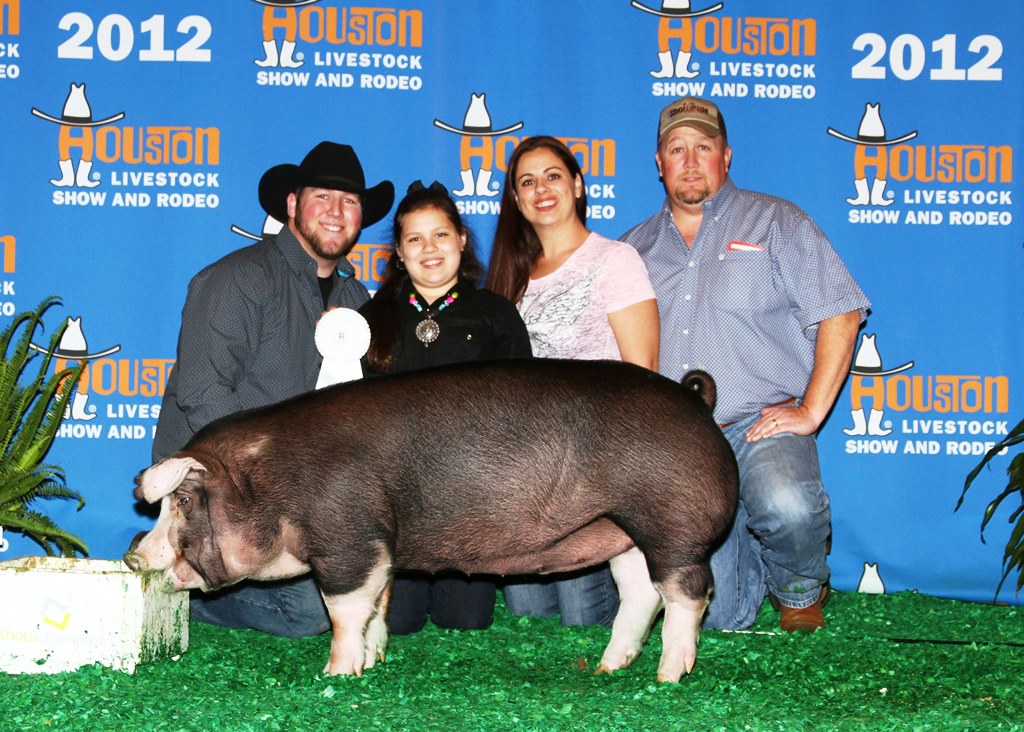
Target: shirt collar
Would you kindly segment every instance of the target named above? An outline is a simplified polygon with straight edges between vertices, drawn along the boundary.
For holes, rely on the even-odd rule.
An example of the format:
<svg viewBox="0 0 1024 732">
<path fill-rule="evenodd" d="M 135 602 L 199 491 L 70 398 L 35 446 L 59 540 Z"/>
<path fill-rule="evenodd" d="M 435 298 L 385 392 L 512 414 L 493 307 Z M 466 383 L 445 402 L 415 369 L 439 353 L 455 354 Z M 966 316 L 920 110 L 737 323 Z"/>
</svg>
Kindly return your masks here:
<svg viewBox="0 0 1024 732">
<path fill-rule="evenodd" d="M 726 211 L 736 195 L 737 188 L 732 181 L 731 177 L 727 175 L 720 189 L 701 204 L 703 216 L 713 218 L 721 215 Z M 674 226 L 670 199 L 666 196 L 662 209 L 669 221 Z"/>
<path fill-rule="evenodd" d="M 721 188 L 704 203 L 704 207 L 705 213 L 709 213 L 714 216 L 723 214 L 728 208 L 734 199 L 736 194 L 737 189 L 728 174 Z"/>
</svg>

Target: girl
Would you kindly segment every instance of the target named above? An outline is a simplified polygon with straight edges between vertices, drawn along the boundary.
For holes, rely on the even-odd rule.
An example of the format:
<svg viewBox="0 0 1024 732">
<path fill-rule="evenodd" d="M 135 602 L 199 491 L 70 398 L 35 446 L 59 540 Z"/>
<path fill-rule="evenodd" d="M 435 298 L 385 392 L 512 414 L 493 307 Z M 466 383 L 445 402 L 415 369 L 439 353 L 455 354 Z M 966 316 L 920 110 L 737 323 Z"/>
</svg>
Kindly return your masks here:
<svg viewBox="0 0 1024 732">
<path fill-rule="evenodd" d="M 365 374 L 394 373 L 470 361 L 531 357 L 530 341 L 524 324 L 514 305 L 505 298 L 475 286 L 482 273 L 469 232 L 447 190 L 436 181 L 427 187 L 417 180 L 399 204 L 393 222 L 394 251 L 386 265 L 383 281 L 374 297 L 360 309 L 371 329 L 371 342 L 363 364 Z M 392 634 L 413 633 L 422 628 L 428 617 L 439 627 L 462 629 L 484 629 L 492 623 L 496 586 L 492 580 L 454 575 L 431 576 L 410 574 L 396 576 L 388 612 L 388 626 Z"/>
</svg>

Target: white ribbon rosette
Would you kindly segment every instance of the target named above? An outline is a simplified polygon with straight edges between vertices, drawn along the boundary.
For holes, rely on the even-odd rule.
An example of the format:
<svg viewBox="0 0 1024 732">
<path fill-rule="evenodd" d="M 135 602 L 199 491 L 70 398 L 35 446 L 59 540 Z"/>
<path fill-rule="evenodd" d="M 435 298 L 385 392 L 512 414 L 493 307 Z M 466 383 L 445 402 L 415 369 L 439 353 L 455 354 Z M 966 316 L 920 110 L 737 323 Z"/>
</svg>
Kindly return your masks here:
<svg viewBox="0 0 1024 732">
<path fill-rule="evenodd" d="M 346 308 L 336 308 L 325 312 L 318 322 L 315 331 L 315 343 L 323 359 L 316 386 L 317 389 L 352 380 L 362 378 L 360 359 L 367 352 L 370 342 L 370 331 L 368 323 L 357 311 Z"/>
</svg>

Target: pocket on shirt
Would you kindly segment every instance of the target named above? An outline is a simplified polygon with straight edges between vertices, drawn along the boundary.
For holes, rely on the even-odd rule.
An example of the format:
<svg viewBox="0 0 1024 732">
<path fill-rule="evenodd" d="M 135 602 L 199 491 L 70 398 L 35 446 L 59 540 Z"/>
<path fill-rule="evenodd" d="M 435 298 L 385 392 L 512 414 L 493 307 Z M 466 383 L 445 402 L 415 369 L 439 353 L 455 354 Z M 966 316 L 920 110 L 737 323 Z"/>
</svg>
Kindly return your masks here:
<svg viewBox="0 0 1024 732">
<path fill-rule="evenodd" d="M 709 297 L 716 307 L 733 311 L 754 311 L 763 310 L 779 300 L 775 285 L 770 258 L 767 252 L 728 252 L 723 260 L 719 260 L 710 279 L 710 288 Z"/>
</svg>

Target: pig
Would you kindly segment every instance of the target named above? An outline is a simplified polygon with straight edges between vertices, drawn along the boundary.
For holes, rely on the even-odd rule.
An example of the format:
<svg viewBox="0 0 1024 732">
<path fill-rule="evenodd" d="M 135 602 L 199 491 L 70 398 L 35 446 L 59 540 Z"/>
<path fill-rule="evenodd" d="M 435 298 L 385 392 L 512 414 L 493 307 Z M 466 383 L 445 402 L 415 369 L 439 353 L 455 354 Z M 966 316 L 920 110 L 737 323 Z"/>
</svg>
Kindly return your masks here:
<svg viewBox="0 0 1024 732">
<path fill-rule="evenodd" d="M 135 498 L 162 506 L 154 528 L 134 542 L 124 561 L 136 571 L 160 570 L 168 588 L 212 590 L 246 579 L 270 580 L 312 573 L 324 599 L 333 628 L 327 675 L 360 675 L 384 657 L 387 643 L 386 612 L 392 570 L 530 575 L 570 571 L 609 561 L 621 600 L 597 673 L 626 668 L 639 654 L 660 609 L 665 609 L 658 680 L 675 683 L 695 665 L 700 624 L 711 590 L 709 555 L 729 526 L 736 510 L 738 477 L 734 455 L 711 415 L 716 385 L 706 372 L 690 372 L 681 384 L 643 368 L 618 362 L 527 359 L 458 365 L 349 382 L 219 420 L 200 430 L 182 451 L 142 471 L 136 479 Z"/>
</svg>

